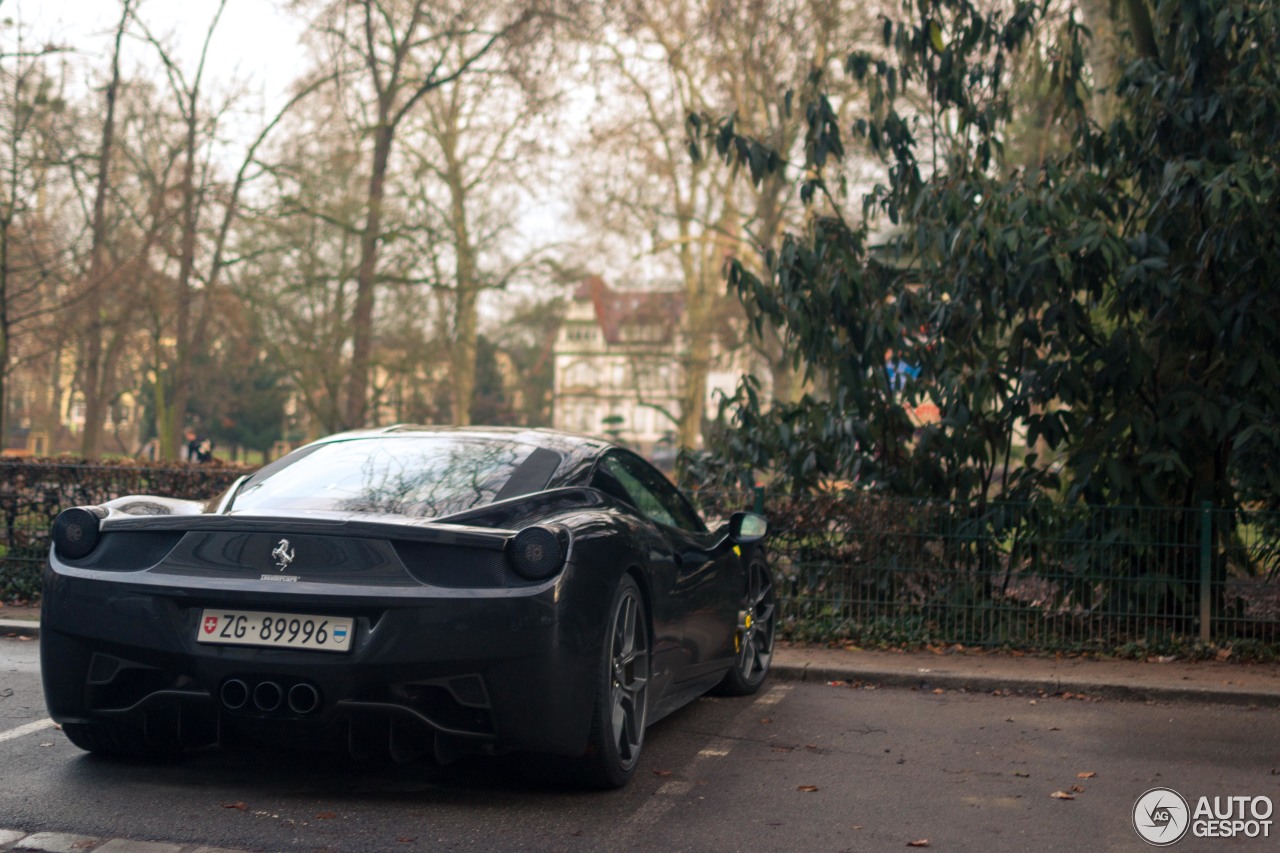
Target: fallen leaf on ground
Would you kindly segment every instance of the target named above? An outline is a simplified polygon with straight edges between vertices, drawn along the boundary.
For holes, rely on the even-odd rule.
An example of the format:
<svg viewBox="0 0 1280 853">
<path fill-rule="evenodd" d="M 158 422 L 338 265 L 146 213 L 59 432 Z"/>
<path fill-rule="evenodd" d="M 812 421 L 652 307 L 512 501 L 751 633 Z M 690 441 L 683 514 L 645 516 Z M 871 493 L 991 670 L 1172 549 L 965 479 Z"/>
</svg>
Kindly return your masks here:
<svg viewBox="0 0 1280 853">
<path fill-rule="evenodd" d="M 1064 791 L 1056 791 L 1049 795 L 1052 798 L 1063 800 L 1075 800 L 1075 795 Z"/>
<path fill-rule="evenodd" d="M 812 785 L 800 785 L 797 790 L 801 792 L 816 792 L 819 790 L 818 786 Z"/>
<path fill-rule="evenodd" d="M 336 813 L 329 811 L 324 812 L 316 813 L 315 818 L 320 820 L 324 820 L 333 819 L 337 817 Z"/>
<path fill-rule="evenodd" d="M 247 806 L 245 802 L 241 801 L 242 802 L 226 803 L 222 804 L 223 809 L 229 809 L 246 810 Z"/>
<path fill-rule="evenodd" d="M 403 843 L 412 843 L 416 842 L 417 838 L 415 837 L 399 837 L 396 842 Z"/>
<path fill-rule="evenodd" d="M 672 776 L 672 771 L 666 770 L 656 769 L 652 771 L 655 775 L 662 777 Z"/>
<path fill-rule="evenodd" d="M 1076 793 L 1081 793 L 1085 792 L 1085 788 L 1079 785 L 1073 785 L 1070 790 Z"/>
<path fill-rule="evenodd" d="M 1021 778 L 1030 778 L 1030 774 L 1026 772 L 1019 771 L 1015 771 L 1014 776 Z"/>
<path fill-rule="evenodd" d="M 770 724 L 774 721 L 770 718 L 762 718 L 760 721 L 761 724 Z"/>
<path fill-rule="evenodd" d="M 937 688 L 932 691 L 933 694 L 941 694 L 945 693 L 945 689 L 941 688 Z"/>
<path fill-rule="evenodd" d="M 1086 771 L 1077 773 L 1077 778 L 1082 779 L 1087 779 L 1094 778 L 1097 774 L 1093 771 Z"/>
<path fill-rule="evenodd" d="M 920 839 L 918 840 L 908 842 L 906 846 L 914 848 L 923 848 L 929 846 L 929 839 Z"/>
</svg>

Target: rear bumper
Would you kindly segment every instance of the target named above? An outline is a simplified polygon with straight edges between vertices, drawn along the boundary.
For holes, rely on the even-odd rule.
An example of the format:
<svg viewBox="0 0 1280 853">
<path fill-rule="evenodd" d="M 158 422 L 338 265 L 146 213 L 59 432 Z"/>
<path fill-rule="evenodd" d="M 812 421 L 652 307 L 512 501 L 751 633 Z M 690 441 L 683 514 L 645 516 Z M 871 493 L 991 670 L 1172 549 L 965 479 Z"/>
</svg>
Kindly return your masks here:
<svg viewBox="0 0 1280 853">
<path fill-rule="evenodd" d="M 42 608 L 41 657 L 46 700 L 51 717 L 61 723 L 111 720 L 142 728 L 148 737 L 193 747 L 224 741 L 232 732 L 295 746 L 345 747 L 358 754 L 378 751 L 384 743 L 396 757 L 422 751 L 423 744 L 492 750 L 521 749 L 579 755 L 586 746 L 593 687 L 597 682 L 603 626 L 568 614 L 592 614 L 593 607 L 575 607 L 567 591 L 573 567 L 545 586 L 516 590 L 466 590 L 323 588 L 316 584 L 290 584 L 287 590 L 212 586 L 172 585 L 149 573 L 90 572 L 47 566 Z M 351 651 L 344 653 L 203 644 L 195 641 L 205 607 L 278 611 L 353 617 L 355 625 Z"/>
</svg>

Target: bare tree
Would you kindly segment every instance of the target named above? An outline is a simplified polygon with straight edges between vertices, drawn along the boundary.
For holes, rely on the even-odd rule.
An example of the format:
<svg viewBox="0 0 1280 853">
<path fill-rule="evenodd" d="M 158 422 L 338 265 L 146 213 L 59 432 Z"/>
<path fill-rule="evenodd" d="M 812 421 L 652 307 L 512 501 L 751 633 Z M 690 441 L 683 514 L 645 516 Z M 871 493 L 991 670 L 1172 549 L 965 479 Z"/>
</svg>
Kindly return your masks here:
<svg viewBox="0 0 1280 853">
<path fill-rule="evenodd" d="M 480 66 L 501 41 L 516 33 L 533 18 L 533 7 L 523 4 L 503 9 L 493 16 L 476 15 L 472 2 L 432 0 L 359 0 L 351 3 L 336 3 L 326 8 L 321 18 L 324 33 L 339 46 L 335 54 L 341 77 L 365 90 L 373 108 L 366 128 L 372 142 L 367 169 L 366 209 L 360 239 L 360 258 L 355 277 L 350 374 L 346 389 L 345 426 L 354 427 L 365 424 L 369 407 L 370 366 L 373 352 L 375 307 L 388 177 L 400 127 L 428 93 L 447 85 Z"/>
<path fill-rule="evenodd" d="M 647 245 L 636 248 L 658 263 L 658 278 L 665 273 L 680 283 L 685 299 L 678 441 L 683 448 L 696 446 L 702 427 L 715 339 L 726 330 L 726 317 L 739 309 L 724 300 L 723 268 L 729 257 L 762 263 L 786 223 L 799 215 L 799 206 L 791 196 L 792 175 L 775 174 L 752 186 L 719 160 L 690 156 L 689 143 L 708 125 L 689 122 L 690 116 L 735 117 L 735 122 L 785 154 L 796 152 L 803 139 L 805 116 L 791 104 L 802 101 L 804 88 L 852 38 L 864 13 L 839 0 L 618 0 L 607 7 L 614 13 L 604 24 L 600 86 L 620 93 L 611 110 L 603 100 L 592 132 L 611 157 L 615 168 L 605 181 L 594 174 L 585 200 L 588 215 L 618 233 L 646 236 Z M 791 394 L 790 357 L 775 332 L 764 347 L 780 391 Z"/>
<path fill-rule="evenodd" d="M 437 87 L 424 98 L 421 119 L 409 128 L 414 142 L 410 149 L 415 168 L 410 179 L 419 188 L 412 195 L 430 221 L 439 224 L 428 232 L 436 239 L 422 250 L 435 264 L 452 266 L 447 272 L 437 266 L 436 285 L 450 297 L 449 321 L 441 331 L 448 351 L 453 424 L 470 424 L 475 386 L 480 294 L 486 289 L 503 289 L 543 248 L 536 247 L 522 257 L 513 257 L 507 246 L 517 225 L 518 189 L 532 187 L 546 152 L 538 137 L 549 132 L 553 119 L 550 112 L 560 93 L 541 79 L 545 65 L 533 65 L 523 56 L 517 65 L 509 60 L 496 69 L 459 78 Z"/>
<path fill-rule="evenodd" d="M 271 359 L 287 373 L 302 409 L 300 417 L 309 438 L 342 429 L 345 417 L 342 396 L 350 366 L 349 340 L 354 277 L 359 258 L 365 184 L 360 175 L 361 154 L 357 128 L 345 112 L 340 90 L 331 86 L 292 114 L 280 139 L 266 155 L 265 187 L 244 211 L 247 226 L 236 242 L 237 265 L 236 288 L 256 308 Z"/>
<path fill-rule="evenodd" d="M 10 22 L 16 33 L 15 49 L 0 54 L 0 260 L 0 448 L 7 442 L 10 380 L 16 357 L 15 338 L 44 313 L 44 297 L 51 282 L 45 272 L 53 261 L 52 235 L 44 204 L 46 186 L 53 163 L 52 122 L 66 112 L 45 69 L 46 60 L 63 49 L 50 44 L 28 48 L 22 24 Z"/>
<path fill-rule="evenodd" d="M 179 202 L 174 313 L 171 398 L 165 395 L 164 382 L 156 382 L 157 432 L 164 457 L 175 457 L 194 386 L 194 361 L 206 351 L 224 265 L 224 255 L 231 229 L 238 215 L 240 195 L 255 168 L 258 149 L 290 110 L 334 78 L 329 74 L 298 83 L 294 93 L 251 142 L 236 173 L 229 183 L 219 182 L 208 151 L 230 99 L 217 108 L 207 107 L 202 89 L 210 43 L 227 2 L 221 1 L 207 28 L 197 64 L 189 78 L 162 43 L 143 23 L 141 30 L 162 61 L 182 126 L 181 160 L 182 170 L 177 190 Z M 221 204 L 221 218 L 216 224 L 208 223 L 217 204 Z"/>
<path fill-rule="evenodd" d="M 121 47 L 127 26 L 132 16 L 132 0 L 122 0 L 120 19 L 115 31 L 109 79 L 104 91 L 105 108 L 98 150 L 97 165 L 98 169 L 92 208 L 90 260 L 86 286 L 88 290 L 84 314 L 87 319 L 83 340 L 80 386 L 85 400 L 85 426 L 80 451 L 84 457 L 94 457 L 100 453 L 102 430 L 109 391 L 108 383 L 112 370 L 110 354 L 104 351 L 102 309 L 107 293 L 111 271 L 107 256 L 107 201 L 110 190 L 110 165 L 114 153 L 116 101 L 121 79 L 120 63 Z"/>
<path fill-rule="evenodd" d="M 851 45 L 867 42 L 867 33 L 875 32 L 876 3 L 851 3 L 846 0 L 753 0 L 743 3 L 712 2 L 708 20 L 719 51 L 709 64 L 720 94 L 719 115 L 733 115 L 737 128 L 798 163 L 803 161 L 801 150 L 808 122 L 803 109 L 816 98 L 820 81 L 837 114 L 851 93 L 848 77 L 833 68 Z M 756 183 L 739 182 L 734 190 L 740 195 L 742 247 L 734 256 L 763 272 L 764 261 L 777 250 L 784 229 L 799 227 L 803 211 L 796 194 L 796 172 L 783 169 L 764 173 Z M 779 330 L 761 317 L 761 336 L 746 336 L 768 362 L 774 399 L 791 401 L 804 390 L 793 369 L 794 354 L 786 346 Z"/>
<path fill-rule="evenodd" d="M 592 130 L 621 165 L 604 181 L 593 179 L 592 185 L 602 191 L 591 202 L 592 213 L 620 233 L 646 234 L 649 244 L 644 250 L 666 263 L 684 292 L 683 347 L 677 440 L 680 447 L 691 448 L 697 444 L 704 414 L 707 376 L 711 360 L 713 322 L 725 258 L 736 249 L 740 214 L 732 191 L 733 173 L 717 161 L 689 158 L 686 118 L 714 110 L 720 94 L 709 60 L 717 51 L 699 5 L 675 0 L 664 2 L 637 1 L 618 3 L 623 27 L 606 27 L 602 45 L 607 76 L 600 84 L 618 88 L 623 96 Z"/>
</svg>

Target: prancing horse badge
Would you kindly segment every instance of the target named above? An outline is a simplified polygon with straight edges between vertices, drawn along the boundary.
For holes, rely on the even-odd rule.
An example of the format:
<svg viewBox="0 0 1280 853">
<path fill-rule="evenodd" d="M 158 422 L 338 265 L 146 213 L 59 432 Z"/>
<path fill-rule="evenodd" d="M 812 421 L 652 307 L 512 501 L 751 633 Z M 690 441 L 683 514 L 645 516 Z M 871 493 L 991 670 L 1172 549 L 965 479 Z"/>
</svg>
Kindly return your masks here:
<svg viewBox="0 0 1280 853">
<path fill-rule="evenodd" d="M 281 539 L 270 555 L 275 559 L 277 569 L 281 571 L 285 570 L 293 561 L 295 557 L 295 550 L 291 548 L 288 539 Z"/>
</svg>

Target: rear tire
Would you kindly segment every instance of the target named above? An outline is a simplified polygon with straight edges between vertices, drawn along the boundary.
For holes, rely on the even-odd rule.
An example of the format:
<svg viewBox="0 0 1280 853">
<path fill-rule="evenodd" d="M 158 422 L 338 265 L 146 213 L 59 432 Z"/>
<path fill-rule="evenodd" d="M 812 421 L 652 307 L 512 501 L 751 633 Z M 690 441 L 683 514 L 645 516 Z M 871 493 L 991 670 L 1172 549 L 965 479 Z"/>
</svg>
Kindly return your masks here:
<svg viewBox="0 0 1280 853">
<path fill-rule="evenodd" d="M 776 599 L 771 571 L 762 556 L 753 556 L 747 566 L 746 590 L 740 607 L 737 631 L 735 636 L 736 656 L 733 664 L 713 692 L 720 695 L 741 696 L 756 694 L 767 678 L 771 664 L 776 628 Z"/>
<path fill-rule="evenodd" d="M 604 640 L 596 689 L 587 752 L 574 761 L 577 779 L 583 786 L 598 789 L 619 788 L 627 784 L 636 770 L 643 744 L 647 719 L 648 686 L 650 674 L 650 640 L 647 612 L 639 587 L 631 576 L 624 576 L 617 589 L 610 611 L 609 625 Z"/>
<path fill-rule="evenodd" d="M 174 750 L 148 744 L 144 730 L 111 722 L 96 722 L 66 723 L 62 725 L 62 731 L 73 744 L 83 750 L 109 758 L 138 761 L 154 761 L 172 757 Z"/>
</svg>

